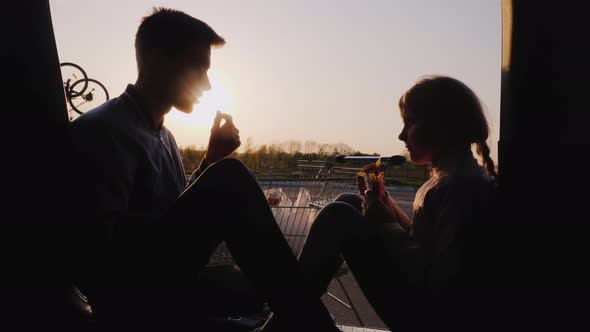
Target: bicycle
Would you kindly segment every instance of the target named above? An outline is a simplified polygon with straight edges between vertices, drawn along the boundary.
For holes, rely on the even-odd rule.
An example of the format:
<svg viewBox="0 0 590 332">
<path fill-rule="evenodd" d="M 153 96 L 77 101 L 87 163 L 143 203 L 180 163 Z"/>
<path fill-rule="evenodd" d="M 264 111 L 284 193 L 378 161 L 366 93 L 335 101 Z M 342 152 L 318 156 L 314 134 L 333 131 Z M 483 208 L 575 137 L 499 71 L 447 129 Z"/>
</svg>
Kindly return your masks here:
<svg viewBox="0 0 590 332">
<path fill-rule="evenodd" d="M 69 120 L 72 121 L 78 116 L 91 109 L 92 109 L 109 100 L 110 98 L 108 91 L 104 85 L 99 81 L 93 78 L 89 78 L 85 71 L 77 64 L 69 62 L 64 62 L 60 64 L 62 74 L 62 78 L 67 102 L 69 106 L 68 113 Z"/>
</svg>

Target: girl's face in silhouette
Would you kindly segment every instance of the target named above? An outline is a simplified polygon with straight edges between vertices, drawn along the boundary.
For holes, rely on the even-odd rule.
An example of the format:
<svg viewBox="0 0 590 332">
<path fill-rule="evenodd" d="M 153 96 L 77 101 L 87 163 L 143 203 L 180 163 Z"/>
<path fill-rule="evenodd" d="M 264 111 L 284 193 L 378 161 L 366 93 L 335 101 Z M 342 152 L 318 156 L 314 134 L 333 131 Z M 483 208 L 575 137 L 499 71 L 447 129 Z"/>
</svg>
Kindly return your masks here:
<svg viewBox="0 0 590 332">
<path fill-rule="evenodd" d="M 437 147 L 437 141 L 435 125 L 430 124 L 428 120 L 417 116 L 408 110 L 404 110 L 402 117 L 404 126 L 398 138 L 406 144 L 406 147 L 409 152 L 411 161 L 415 164 L 430 164 L 437 156 L 437 151 L 441 151 Z"/>
</svg>

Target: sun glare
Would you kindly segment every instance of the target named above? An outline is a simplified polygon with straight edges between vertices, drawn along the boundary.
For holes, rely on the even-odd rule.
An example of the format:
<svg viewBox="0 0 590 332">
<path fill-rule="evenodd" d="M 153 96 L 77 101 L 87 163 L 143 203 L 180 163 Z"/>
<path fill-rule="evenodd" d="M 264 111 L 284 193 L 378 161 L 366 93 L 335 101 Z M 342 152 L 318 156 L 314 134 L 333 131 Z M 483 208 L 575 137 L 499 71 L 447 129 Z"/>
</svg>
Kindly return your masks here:
<svg viewBox="0 0 590 332">
<path fill-rule="evenodd" d="M 175 109 L 166 116 L 166 121 L 172 121 L 194 129 L 210 129 L 214 119 L 217 110 L 231 115 L 235 117 L 231 103 L 231 99 L 227 89 L 227 84 L 224 84 L 223 76 L 218 72 L 210 70 L 209 77 L 211 85 L 211 89 L 203 93 L 198 103 L 194 105 L 192 113 L 188 114 L 179 111 Z"/>
</svg>

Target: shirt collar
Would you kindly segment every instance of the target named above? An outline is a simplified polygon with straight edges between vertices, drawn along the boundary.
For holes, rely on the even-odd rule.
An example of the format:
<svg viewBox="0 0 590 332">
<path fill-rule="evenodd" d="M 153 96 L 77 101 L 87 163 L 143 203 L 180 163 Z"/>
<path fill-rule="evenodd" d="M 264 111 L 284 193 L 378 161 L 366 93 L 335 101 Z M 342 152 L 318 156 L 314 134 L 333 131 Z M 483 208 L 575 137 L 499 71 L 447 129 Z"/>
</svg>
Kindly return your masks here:
<svg viewBox="0 0 590 332">
<path fill-rule="evenodd" d="M 148 129 L 152 130 L 158 134 L 161 134 L 164 129 L 164 125 L 160 130 L 153 127 L 152 122 L 150 118 L 146 113 L 147 107 L 147 103 L 145 99 L 137 90 L 133 84 L 128 84 L 123 94 L 123 95 L 131 104 L 135 110 L 144 122 Z"/>
</svg>

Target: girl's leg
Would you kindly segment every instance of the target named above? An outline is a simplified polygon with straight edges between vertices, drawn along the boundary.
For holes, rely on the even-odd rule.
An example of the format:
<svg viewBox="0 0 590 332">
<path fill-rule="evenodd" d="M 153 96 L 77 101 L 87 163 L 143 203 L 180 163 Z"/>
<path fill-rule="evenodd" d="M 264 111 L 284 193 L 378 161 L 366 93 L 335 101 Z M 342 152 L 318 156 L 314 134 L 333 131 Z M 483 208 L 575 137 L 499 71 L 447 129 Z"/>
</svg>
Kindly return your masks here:
<svg viewBox="0 0 590 332">
<path fill-rule="evenodd" d="M 417 309 L 414 305 L 417 300 L 417 295 L 408 279 L 409 271 L 402 252 L 396 253 L 391 251 L 392 246 L 383 243 L 384 236 L 378 232 L 387 232 L 384 228 L 365 222 L 359 210 L 362 199 L 355 195 L 343 195 L 320 211 L 313 225 L 299 260 L 304 273 L 306 283 L 316 297 L 325 293 L 335 273 L 345 259 L 363 292 L 381 319 L 392 329 L 398 331 L 413 330 L 420 325 L 413 321 Z"/>
</svg>

